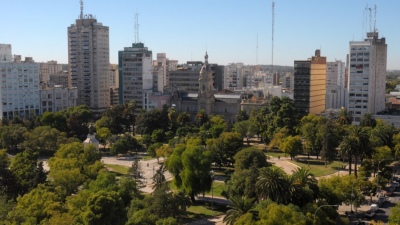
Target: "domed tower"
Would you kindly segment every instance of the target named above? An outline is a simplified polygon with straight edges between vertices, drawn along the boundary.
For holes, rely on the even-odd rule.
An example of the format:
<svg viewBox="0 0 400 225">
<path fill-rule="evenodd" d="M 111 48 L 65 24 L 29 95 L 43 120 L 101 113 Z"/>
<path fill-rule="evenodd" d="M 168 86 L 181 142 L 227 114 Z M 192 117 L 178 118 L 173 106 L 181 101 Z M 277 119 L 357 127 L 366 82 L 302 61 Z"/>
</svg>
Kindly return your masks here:
<svg viewBox="0 0 400 225">
<path fill-rule="evenodd" d="M 205 55 L 205 60 L 204 64 L 201 69 L 199 76 L 199 83 L 198 104 L 198 110 L 204 109 L 208 115 L 209 115 L 213 114 L 214 110 L 214 105 L 215 99 L 214 94 L 213 81 L 212 72 L 208 63 L 208 56 L 207 51 Z"/>
</svg>

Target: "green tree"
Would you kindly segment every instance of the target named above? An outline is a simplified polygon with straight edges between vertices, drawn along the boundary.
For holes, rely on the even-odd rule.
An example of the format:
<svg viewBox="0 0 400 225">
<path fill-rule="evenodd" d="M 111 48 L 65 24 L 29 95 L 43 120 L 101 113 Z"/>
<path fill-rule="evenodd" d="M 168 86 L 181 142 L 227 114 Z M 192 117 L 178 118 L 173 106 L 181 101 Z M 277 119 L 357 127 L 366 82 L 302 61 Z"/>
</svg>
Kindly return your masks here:
<svg viewBox="0 0 400 225">
<path fill-rule="evenodd" d="M 49 126 L 40 126 L 29 132 L 24 134 L 25 140 L 22 145 L 23 148 L 29 148 L 35 150 L 35 152 L 47 154 L 45 153 L 54 153 L 60 146 L 60 144 L 64 144 L 68 142 L 68 140 L 65 133 L 61 133 L 56 129 Z"/>
<path fill-rule="evenodd" d="M 67 122 L 65 115 L 61 112 L 49 112 L 47 111 L 46 113 L 45 111 L 40 119 L 40 123 L 44 126 L 49 126 L 56 129 L 61 132 L 66 132 L 68 131 Z"/>
<path fill-rule="evenodd" d="M 10 124 L 10 125 L 3 127 L 1 127 L 1 140 L 3 147 L 9 149 L 16 150 L 18 145 L 22 144 L 24 140 L 24 134 L 28 132 L 27 128 L 19 124 Z"/>
<path fill-rule="evenodd" d="M 10 169 L 10 160 L 5 150 L 0 150 L 0 198 L 2 198 L 4 194 L 5 195 L 7 200 L 11 198 L 15 200 L 19 194 L 19 188 L 17 185 L 17 179 Z"/>
<path fill-rule="evenodd" d="M 110 153 L 114 155 L 117 154 L 123 154 L 129 151 L 137 151 L 141 146 L 137 140 L 129 133 L 126 133 L 120 137 L 115 143 L 111 145 L 110 149 Z"/>
<path fill-rule="evenodd" d="M 278 203 L 278 204 L 286 202 L 288 197 L 288 193 L 290 193 L 290 186 L 286 177 L 287 176 L 283 170 L 279 167 L 265 167 L 260 169 L 259 179 L 256 184 L 256 189 L 260 200 L 261 199 L 270 199 Z"/>
<path fill-rule="evenodd" d="M 321 139 L 319 133 L 321 132 L 321 128 L 327 121 L 328 120 L 321 116 L 317 116 L 313 114 L 307 114 L 309 115 L 303 117 L 300 122 L 300 131 L 302 138 L 304 138 L 307 145 L 310 149 L 310 151 L 316 154 L 318 159 L 321 147 Z"/>
<path fill-rule="evenodd" d="M 246 148 L 241 150 L 237 153 L 235 154 L 234 158 L 235 162 L 234 166 L 236 171 L 244 170 L 249 169 L 253 166 L 255 166 L 258 168 L 260 168 L 268 166 L 268 164 L 265 156 L 263 152 L 260 150 L 253 147 L 249 147 L 251 148 Z"/>
<path fill-rule="evenodd" d="M 61 111 L 64 115 L 66 117 L 66 121 L 68 129 L 68 137 L 75 137 L 81 140 L 85 140 L 89 131 L 88 126 L 89 121 L 92 119 L 93 115 L 92 111 L 88 106 L 84 105 L 81 105 L 77 106 L 68 108 L 65 110 Z"/>
<path fill-rule="evenodd" d="M 227 212 L 223 220 L 223 222 L 229 225 L 233 225 L 239 218 L 247 213 L 249 213 L 253 214 L 253 217 L 257 217 L 257 212 L 255 209 L 255 203 L 254 199 L 249 199 L 243 196 L 241 197 L 237 196 L 230 198 L 231 202 L 228 206 L 228 208 L 230 208 Z"/>
<path fill-rule="evenodd" d="M 342 108 L 339 113 L 339 114 L 336 118 L 336 122 L 342 125 L 350 125 L 352 120 L 351 117 L 350 113 L 344 108 Z"/>
<path fill-rule="evenodd" d="M 335 132 L 334 124 L 332 120 L 328 120 L 325 124 L 321 126 L 319 132 L 320 136 L 321 148 L 321 155 L 322 159 L 324 159 L 325 163 L 325 167 L 326 167 L 328 163 L 332 162 L 335 158 L 336 156 L 336 148 L 339 144 L 337 141 L 338 139 Z"/>
<path fill-rule="evenodd" d="M 210 190 L 212 181 L 209 172 L 211 170 L 212 156 L 210 152 L 205 150 L 200 146 L 188 146 L 186 150 L 182 154 L 182 159 L 183 170 L 181 171 L 182 187 L 184 191 L 188 194 L 193 202 L 195 202 L 195 195 L 205 192 Z"/>
<path fill-rule="evenodd" d="M 300 136 L 289 136 L 285 138 L 284 138 L 279 147 L 280 147 L 281 150 L 290 155 L 292 161 L 294 157 L 299 154 L 302 148 L 302 144 Z"/>
<path fill-rule="evenodd" d="M 163 145 L 164 144 L 158 142 L 156 143 L 155 143 L 151 145 L 148 147 L 146 152 L 152 157 L 158 158 L 157 159 L 158 164 L 159 162 L 159 156 L 157 154 L 157 149 L 161 148 Z"/>
<path fill-rule="evenodd" d="M 219 165 L 220 167 L 225 164 L 234 163 L 234 156 L 243 146 L 243 140 L 240 135 L 239 133 L 229 132 L 224 132 L 216 139 L 211 139 L 205 144 L 207 144 L 206 148 L 210 151 L 213 157 L 213 161 Z"/>
<path fill-rule="evenodd" d="M 84 224 L 89 225 L 112 225 L 125 224 L 126 218 L 126 214 L 123 201 L 122 200 L 118 193 L 113 191 L 109 192 L 105 191 L 100 191 L 91 196 L 87 201 L 87 211 L 83 212 Z"/>
<path fill-rule="evenodd" d="M 377 122 L 375 118 L 374 119 L 372 113 L 368 112 L 364 114 L 361 120 L 360 125 L 360 126 L 365 127 L 370 127 L 374 128 L 376 126 Z"/>
<path fill-rule="evenodd" d="M 239 122 L 248 120 L 250 118 L 246 111 L 244 110 L 240 110 L 237 116 L 237 121 Z"/>
<path fill-rule="evenodd" d="M 166 141 L 166 137 L 165 132 L 161 129 L 157 129 L 155 130 L 154 130 L 151 136 L 152 143 L 164 143 Z"/>
<path fill-rule="evenodd" d="M 400 203 L 397 204 L 397 205 L 391 208 L 391 215 L 389 215 L 389 220 L 390 224 L 400 224 Z"/>
<path fill-rule="evenodd" d="M 300 225 L 304 225 L 308 224 L 306 216 L 301 212 L 299 208 L 293 205 L 282 205 L 274 203 L 270 203 L 266 208 L 260 210 L 259 212 L 259 216 L 260 220 L 255 224 L 259 225 L 266 224 L 283 225 L 287 224 Z"/>
<path fill-rule="evenodd" d="M 28 148 L 27 150 L 17 154 L 14 159 L 10 166 L 10 170 L 14 175 L 16 179 L 18 188 L 18 194 L 23 195 L 36 187 L 41 183 L 45 183 L 47 176 L 46 178 L 46 173 L 43 169 L 42 163 L 38 165 L 37 158 L 37 154 Z"/>
<path fill-rule="evenodd" d="M 96 135 L 96 139 L 99 140 L 100 144 L 102 144 L 104 149 L 105 149 L 107 144 L 107 140 L 111 137 L 112 134 L 110 130 L 106 127 L 100 127 L 102 128 L 97 128 Z"/>
</svg>

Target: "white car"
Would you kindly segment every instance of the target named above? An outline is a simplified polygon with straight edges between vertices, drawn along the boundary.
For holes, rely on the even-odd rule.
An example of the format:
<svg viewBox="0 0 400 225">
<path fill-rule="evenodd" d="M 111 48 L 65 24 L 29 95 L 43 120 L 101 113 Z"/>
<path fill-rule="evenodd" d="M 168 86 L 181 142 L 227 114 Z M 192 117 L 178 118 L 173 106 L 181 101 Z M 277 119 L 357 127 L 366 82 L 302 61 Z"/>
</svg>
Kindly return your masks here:
<svg viewBox="0 0 400 225">
<path fill-rule="evenodd" d="M 373 212 L 375 212 L 375 211 L 379 210 L 379 206 L 377 204 L 373 204 L 371 205 L 369 210 Z"/>
</svg>

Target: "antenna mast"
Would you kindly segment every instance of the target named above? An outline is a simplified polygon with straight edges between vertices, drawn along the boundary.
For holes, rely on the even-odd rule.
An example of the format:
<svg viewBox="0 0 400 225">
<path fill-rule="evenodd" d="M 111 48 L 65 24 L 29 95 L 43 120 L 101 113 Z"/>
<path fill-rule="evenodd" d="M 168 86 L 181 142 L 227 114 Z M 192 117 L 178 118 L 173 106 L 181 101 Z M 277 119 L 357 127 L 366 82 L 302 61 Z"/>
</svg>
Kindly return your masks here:
<svg viewBox="0 0 400 225">
<path fill-rule="evenodd" d="M 273 74 L 274 57 L 274 12 L 275 4 L 273 0 L 272 3 L 272 67 L 271 69 Z"/>
<path fill-rule="evenodd" d="M 138 17 L 138 13 L 135 13 L 135 22 L 134 26 L 135 32 L 135 43 L 139 43 L 139 28 Z"/>
<path fill-rule="evenodd" d="M 83 0 L 80 0 L 80 19 L 83 19 Z"/>
<path fill-rule="evenodd" d="M 370 33 L 372 30 L 372 10 L 373 9 L 369 8 L 370 18 Z"/>
</svg>

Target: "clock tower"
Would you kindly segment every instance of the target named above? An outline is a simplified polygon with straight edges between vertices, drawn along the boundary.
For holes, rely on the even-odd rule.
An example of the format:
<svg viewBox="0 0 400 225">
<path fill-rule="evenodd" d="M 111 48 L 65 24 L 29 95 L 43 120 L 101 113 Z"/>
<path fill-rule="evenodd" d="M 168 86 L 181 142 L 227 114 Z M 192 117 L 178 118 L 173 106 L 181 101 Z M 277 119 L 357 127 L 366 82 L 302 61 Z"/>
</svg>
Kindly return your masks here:
<svg viewBox="0 0 400 225">
<path fill-rule="evenodd" d="M 214 110 L 214 104 L 215 100 L 213 82 L 212 72 L 210 67 L 208 63 L 208 56 L 207 52 L 206 52 L 204 65 L 202 67 L 199 76 L 199 83 L 198 104 L 198 110 L 204 109 L 208 115 L 209 115 L 213 114 Z"/>
</svg>

